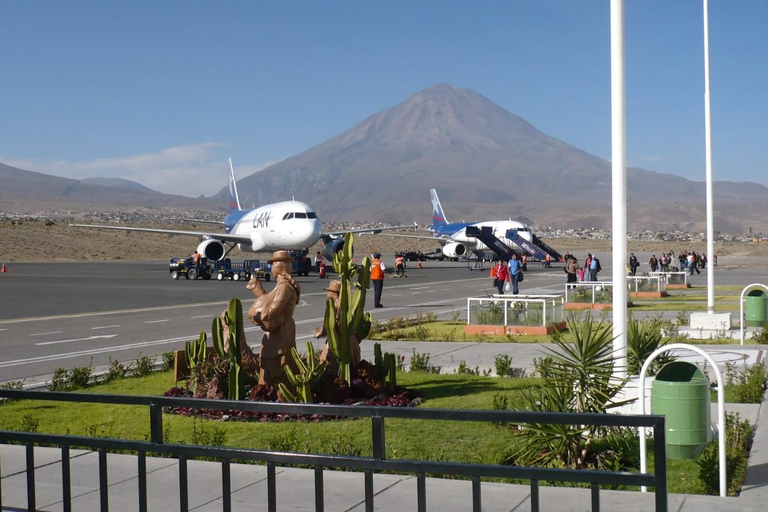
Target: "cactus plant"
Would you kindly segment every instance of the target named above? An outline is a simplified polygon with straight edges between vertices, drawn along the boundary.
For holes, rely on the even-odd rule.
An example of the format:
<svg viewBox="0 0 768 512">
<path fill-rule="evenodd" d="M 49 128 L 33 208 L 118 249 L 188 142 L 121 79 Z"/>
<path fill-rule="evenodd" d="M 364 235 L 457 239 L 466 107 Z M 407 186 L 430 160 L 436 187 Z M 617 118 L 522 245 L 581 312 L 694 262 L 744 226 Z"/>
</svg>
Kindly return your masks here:
<svg viewBox="0 0 768 512">
<path fill-rule="evenodd" d="M 184 356 L 187 367 L 191 372 L 199 365 L 205 362 L 207 358 L 207 337 L 205 332 L 201 332 L 198 339 L 185 343 L 185 347 Z"/>
<path fill-rule="evenodd" d="M 382 354 L 381 343 L 374 343 L 374 365 L 378 376 L 383 379 L 384 375 L 384 362 Z"/>
<path fill-rule="evenodd" d="M 213 346 L 219 356 L 229 361 L 228 398 L 232 400 L 239 400 L 245 395 L 245 375 L 242 369 L 242 363 L 241 340 L 239 335 L 243 330 L 242 305 L 238 298 L 232 298 L 229 303 L 228 308 L 224 315 L 224 322 L 218 317 L 213 320 L 212 329 Z M 224 324 L 226 322 L 226 338 Z"/>
<path fill-rule="evenodd" d="M 397 386 L 397 382 L 396 375 L 397 371 L 396 362 L 396 358 L 395 354 L 389 353 L 385 353 L 383 357 L 384 377 L 385 385 L 393 390 Z"/>
<path fill-rule="evenodd" d="M 328 334 L 328 340 L 329 346 L 339 362 L 339 375 L 349 383 L 351 379 L 350 365 L 351 361 L 351 345 L 353 336 L 359 341 L 365 338 L 369 333 L 371 328 L 371 314 L 364 311 L 366 291 L 370 286 L 370 258 L 366 256 L 359 265 L 353 261 L 353 246 L 354 238 L 352 233 L 346 233 L 343 250 L 334 255 L 333 266 L 342 284 L 339 296 L 339 304 L 338 325 L 333 300 L 328 299 L 326 303 L 326 311 L 324 319 L 325 329 Z"/>
<path fill-rule="evenodd" d="M 284 366 L 285 374 L 289 381 L 296 389 L 295 396 L 284 383 L 279 383 L 278 387 L 281 393 L 290 401 L 305 403 L 311 403 L 313 400 L 311 386 L 321 378 L 325 370 L 326 366 L 326 362 L 316 363 L 314 350 L 311 342 L 307 341 L 307 360 L 306 365 L 295 347 L 291 349 L 292 356 L 299 370 L 298 374 L 294 373 L 289 364 Z"/>
</svg>

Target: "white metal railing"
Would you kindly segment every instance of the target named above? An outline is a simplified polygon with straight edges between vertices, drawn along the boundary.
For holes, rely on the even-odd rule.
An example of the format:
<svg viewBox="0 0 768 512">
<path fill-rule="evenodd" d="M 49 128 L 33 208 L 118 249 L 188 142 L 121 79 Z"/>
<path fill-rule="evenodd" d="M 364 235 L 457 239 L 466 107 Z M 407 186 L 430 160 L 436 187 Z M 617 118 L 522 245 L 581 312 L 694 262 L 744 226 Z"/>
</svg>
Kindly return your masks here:
<svg viewBox="0 0 768 512">
<path fill-rule="evenodd" d="M 661 276 L 652 276 L 627 276 L 628 288 L 631 292 L 662 292 L 666 290 L 666 279 Z"/>
<path fill-rule="evenodd" d="M 689 274 L 686 272 L 649 272 L 648 275 L 652 277 L 660 277 L 664 279 L 667 285 L 688 285 L 688 278 Z"/>
<path fill-rule="evenodd" d="M 494 295 L 493 297 L 467 298 L 467 325 L 476 325 L 521 326 L 532 326 L 543 327 L 564 321 L 564 297 L 560 295 L 518 295 L 514 296 Z"/>
<path fill-rule="evenodd" d="M 613 299 L 613 282 L 600 282 L 588 281 L 586 282 L 569 283 L 565 285 L 565 301 L 569 303 L 611 303 Z"/>
</svg>

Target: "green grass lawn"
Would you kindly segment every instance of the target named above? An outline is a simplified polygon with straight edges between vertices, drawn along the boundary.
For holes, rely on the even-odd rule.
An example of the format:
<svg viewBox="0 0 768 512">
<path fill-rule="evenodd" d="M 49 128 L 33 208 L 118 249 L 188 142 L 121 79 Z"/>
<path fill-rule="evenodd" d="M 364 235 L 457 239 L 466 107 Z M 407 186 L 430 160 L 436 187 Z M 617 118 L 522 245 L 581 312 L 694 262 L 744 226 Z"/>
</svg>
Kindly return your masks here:
<svg viewBox="0 0 768 512">
<path fill-rule="evenodd" d="M 226 446 L 257 449 L 296 451 L 314 453 L 371 456 L 371 423 L 363 419 L 340 420 L 315 423 L 301 422 L 274 423 L 219 421 L 164 414 L 163 421 L 166 442 L 194 444 L 207 444 L 214 438 Z M 392 419 L 386 421 L 387 458 L 500 464 L 509 456 L 514 439 L 509 428 L 493 424 L 469 422 Z M 94 436 L 144 440 L 149 436 L 149 415 L 147 407 L 36 401 L 11 401 L 0 406 L 0 430 L 35 430 L 42 433 Z M 493 378 L 468 375 L 441 375 L 422 373 L 398 372 L 398 382 L 426 399 L 421 407 L 475 409 L 492 409 L 495 395 L 507 395 L 512 408 L 520 389 L 541 383 L 538 379 Z M 145 377 L 120 380 L 81 390 L 85 393 L 145 395 L 160 395 L 175 384 L 172 380 L 172 372 L 162 372 Z M 701 492 L 702 487 L 696 476 L 699 470 L 693 461 L 668 461 L 669 492 L 694 493 Z M 654 467 L 651 453 L 648 468 Z"/>
</svg>

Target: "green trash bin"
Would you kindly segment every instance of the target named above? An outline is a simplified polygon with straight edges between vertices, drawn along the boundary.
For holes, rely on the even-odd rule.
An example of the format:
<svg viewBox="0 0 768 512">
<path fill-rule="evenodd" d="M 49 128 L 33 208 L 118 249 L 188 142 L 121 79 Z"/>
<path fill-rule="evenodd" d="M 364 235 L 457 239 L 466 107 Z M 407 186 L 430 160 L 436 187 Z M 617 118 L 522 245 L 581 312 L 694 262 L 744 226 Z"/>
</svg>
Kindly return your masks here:
<svg viewBox="0 0 768 512">
<path fill-rule="evenodd" d="M 749 292 L 746 297 L 745 318 L 747 327 L 763 327 L 768 320 L 768 295 L 762 290 L 755 289 Z"/>
<path fill-rule="evenodd" d="M 671 459 L 692 459 L 698 457 L 711 439 L 710 414 L 710 387 L 708 377 L 694 365 L 686 362 L 673 362 L 664 366 L 656 376 L 652 388 L 652 406 L 653 414 L 666 416 L 665 423 L 666 428 L 667 456 Z"/>
</svg>

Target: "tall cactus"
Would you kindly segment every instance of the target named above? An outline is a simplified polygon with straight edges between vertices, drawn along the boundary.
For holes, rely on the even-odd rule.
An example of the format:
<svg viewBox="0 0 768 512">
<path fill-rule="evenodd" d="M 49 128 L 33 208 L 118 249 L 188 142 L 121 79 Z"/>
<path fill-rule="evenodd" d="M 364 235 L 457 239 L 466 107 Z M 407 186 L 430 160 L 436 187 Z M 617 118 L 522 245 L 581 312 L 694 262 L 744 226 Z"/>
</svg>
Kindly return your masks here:
<svg viewBox="0 0 768 512">
<path fill-rule="evenodd" d="M 242 303 L 238 298 L 232 298 L 229 303 L 228 308 L 224 315 L 224 322 L 218 317 L 213 320 L 212 329 L 213 346 L 219 356 L 223 359 L 229 359 L 228 398 L 232 400 L 240 400 L 245 395 L 245 375 L 242 369 L 242 363 L 241 340 L 239 335 L 243 330 Z M 226 323 L 226 338 L 224 323 Z"/>
<path fill-rule="evenodd" d="M 333 300 L 327 299 L 324 321 L 325 329 L 328 334 L 328 343 L 339 364 L 339 370 L 338 375 L 347 381 L 351 381 L 350 365 L 351 361 L 351 345 L 353 336 L 358 340 L 362 340 L 369 334 L 371 327 L 371 314 L 364 311 L 366 291 L 370 286 L 370 258 L 365 256 L 360 266 L 353 261 L 353 246 L 354 238 L 352 233 L 346 233 L 343 250 L 334 255 L 333 266 L 342 283 L 339 298 L 339 321 L 337 326 Z"/>
<path fill-rule="evenodd" d="M 291 384 L 296 388 L 296 395 L 293 394 L 283 382 L 279 383 L 278 387 L 283 395 L 290 401 L 305 403 L 311 403 L 313 399 L 311 388 L 312 384 L 320 380 L 326 368 L 326 362 L 316 363 L 312 342 L 307 341 L 307 364 L 303 362 L 300 355 L 294 346 L 291 350 L 292 356 L 299 370 L 299 374 L 295 374 L 289 365 L 285 365 L 284 369 L 286 376 Z"/>
<path fill-rule="evenodd" d="M 207 337 L 205 332 L 201 332 L 198 339 L 185 343 L 185 347 L 184 356 L 187 367 L 191 372 L 199 365 L 205 362 L 207 358 Z"/>
</svg>

